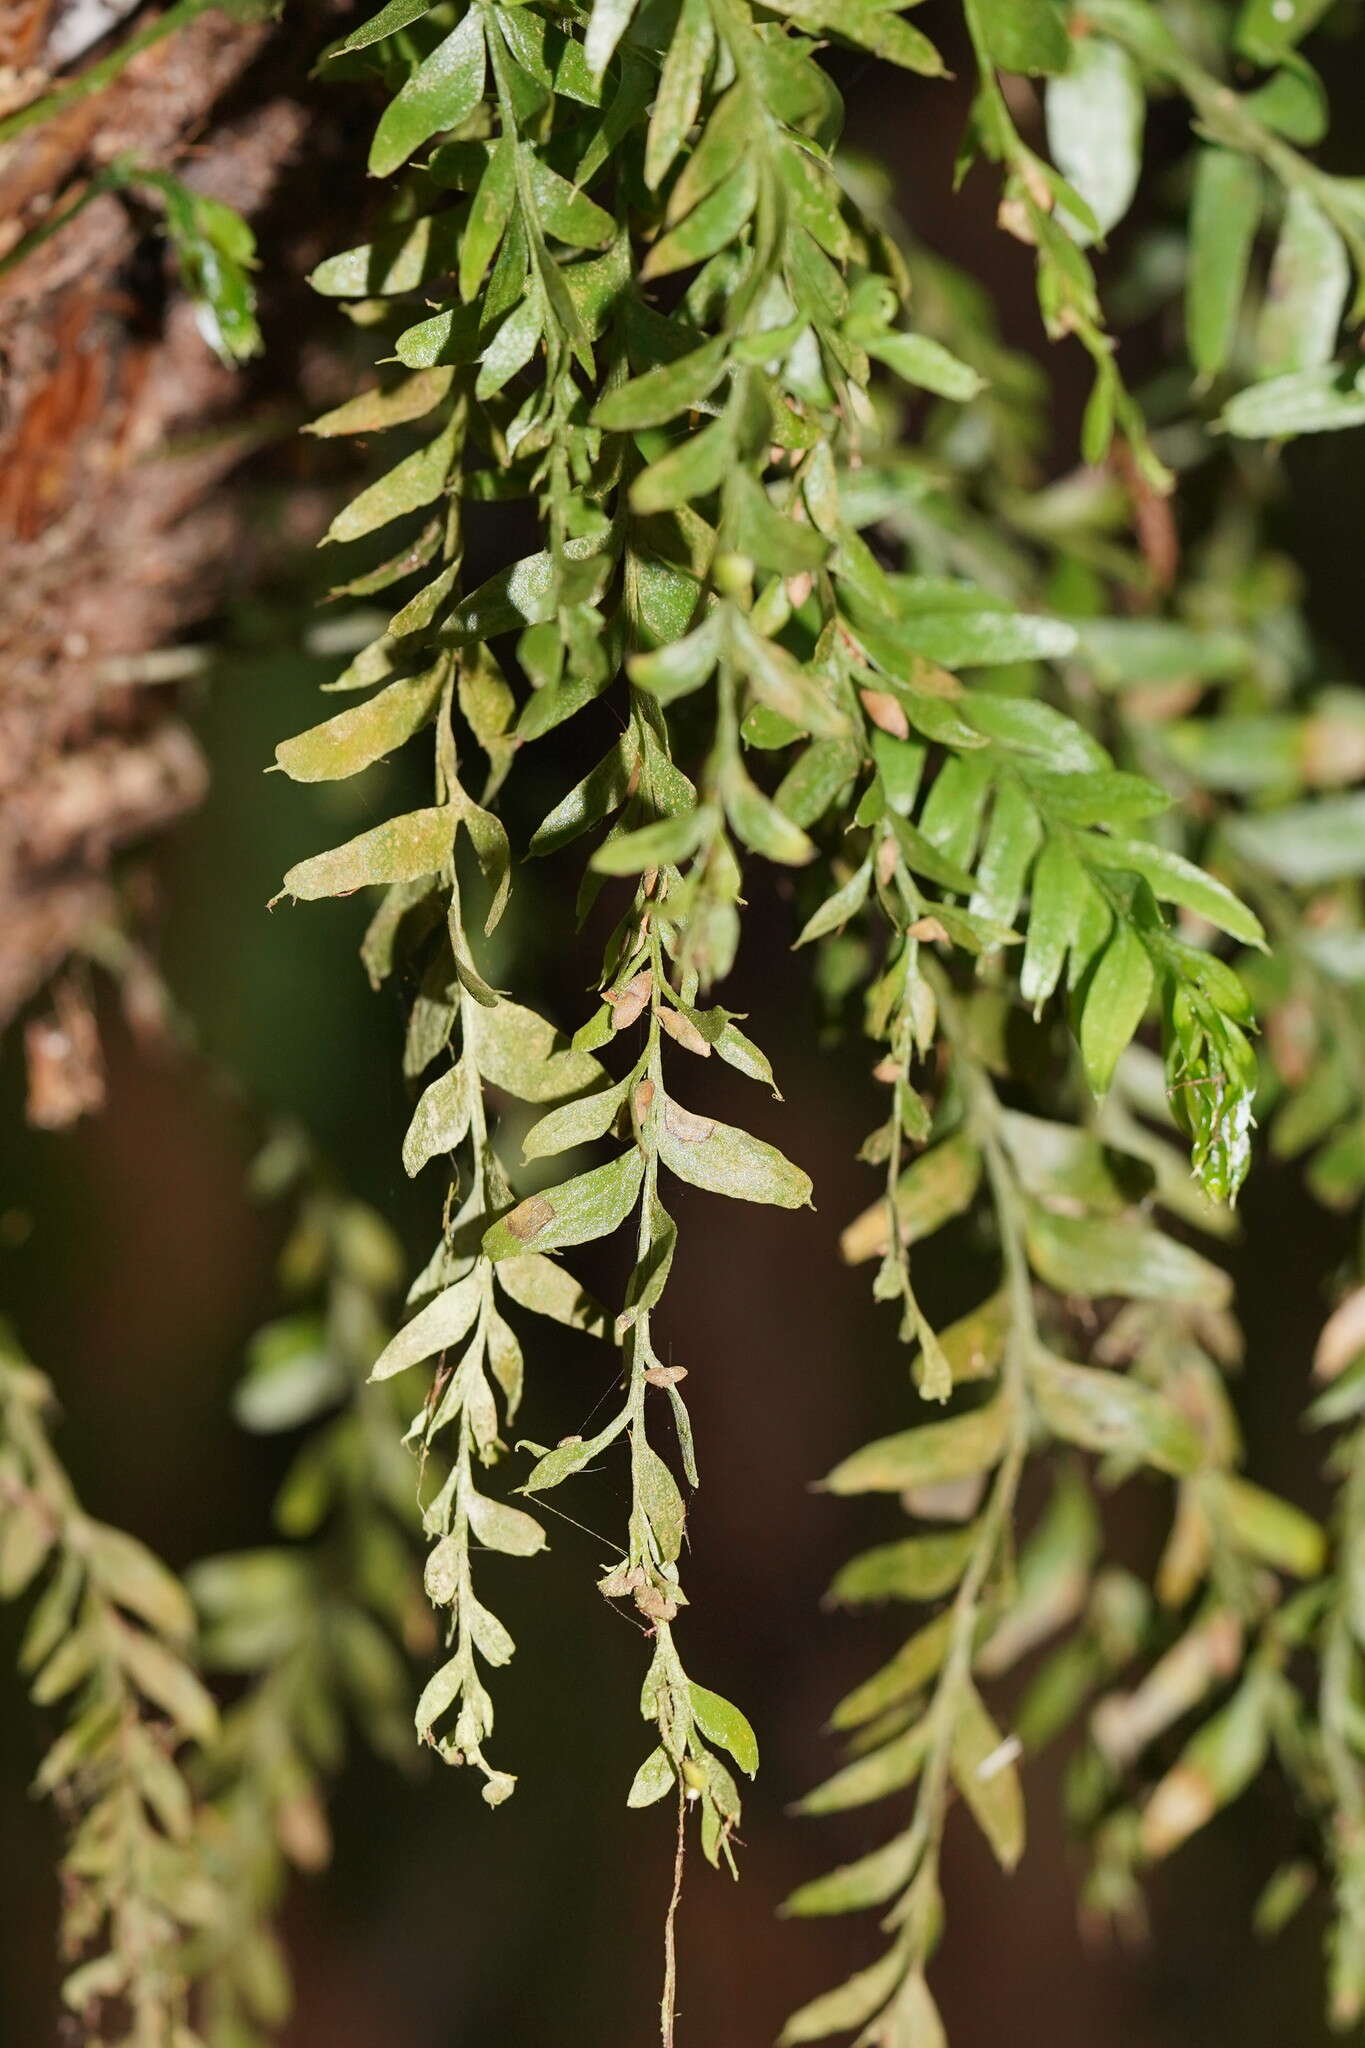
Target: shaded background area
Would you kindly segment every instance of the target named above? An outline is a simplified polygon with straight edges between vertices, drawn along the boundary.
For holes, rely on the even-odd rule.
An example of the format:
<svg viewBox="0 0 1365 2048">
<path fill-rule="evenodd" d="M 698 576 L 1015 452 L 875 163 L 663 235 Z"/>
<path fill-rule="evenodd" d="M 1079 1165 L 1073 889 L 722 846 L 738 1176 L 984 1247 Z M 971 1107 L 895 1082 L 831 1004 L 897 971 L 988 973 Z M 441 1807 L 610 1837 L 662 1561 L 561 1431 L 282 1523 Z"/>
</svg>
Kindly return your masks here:
<svg viewBox="0 0 1365 2048">
<path fill-rule="evenodd" d="M 111 1101 L 103 1118 L 57 1140 L 24 1133 L 14 1048 L 0 1057 L 0 1300 L 60 1390 L 67 1417 L 60 1444 L 92 1509 L 141 1533 L 176 1562 L 263 1538 L 286 1447 L 241 1436 L 226 1406 L 246 1338 L 270 1311 L 278 1219 L 249 1209 L 241 1191 L 256 1125 L 220 1067 L 260 1104 L 299 1115 L 357 1193 L 397 1220 L 418 1260 L 438 1227 L 439 1172 L 410 1186 L 397 1159 L 407 1103 L 398 1070 L 404 991 L 371 996 L 353 956 L 366 905 L 263 909 L 288 862 L 390 813 L 420 768 L 404 762 L 332 791 L 261 779 L 275 741 L 321 716 L 315 688 L 338 664 L 301 654 L 313 568 L 302 564 L 242 598 L 220 622 L 221 654 L 195 720 L 215 777 L 208 803 L 163 856 L 163 962 L 197 1033 L 201 1055 L 149 1055 L 107 1017 Z M 779 1107 L 728 1070 L 699 1069 L 693 1098 L 781 1143 L 815 1178 L 819 1212 L 790 1217 L 677 1190 L 681 1246 L 660 1326 L 688 1380 L 704 1480 L 693 1516 L 685 1642 L 689 1668 L 751 1712 L 766 1762 L 747 1799 L 741 1887 L 691 1861 L 681 1917 L 680 2042 L 726 2048 L 769 2042 L 792 2004 L 871 1957 L 870 1920 L 782 1924 L 774 1909 L 795 1882 L 871 1846 L 888 1831 L 878 1809 L 821 1823 L 792 1821 L 783 1809 L 833 1764 L 818 1730 L 834 1701 L 901 1640 L 900 1615 L 822 1616 L 818 1596 L 850 1549 L 895 1531 L 894 1508 L 815 1497 L 807 1484 L 854 1443 L 905 1423 L 910 1386 L 891 1320 L 833 1255 L 834 1233 L 872 1190 L 852 1152 L 877 1113 L 861 1046 L 818 1048 L 782 888 L 768 883 L 750 911 L 748 949 L 726 996 L 770 1053 L 787 1101 Z M 611 1549 L 552 1516 L 552 1553 L 532 1564 L 490 1558 L 488 1576 L 521 1650 L 498 1684 L 495 1759 L 522 1774 L 517 1798 L 491 1814 L 464 1776 L 418 1765 L 407 1783 L 359 1754 L 335 1802 L 336 1865 L 293 1897 L 287 1920 L 299 1991 L 289 2048 L 635 2048 L 652 2037 L 672 1842 L 665 1810 L 629 1815 L 621 1802 L 645 1741 L 634 1703 L 648 1648 L 591 1585 Z M 1047 2039 L 1079 2048 L 1247 2048 L 1321 2040 L 1320 1923 L 1311 1910 L 1274 1949 L 1254 1944 L 1249 1908 L 1296 1827 L 1272 1784 L 1248 1796 L 1153 1884 L 1154 1946 L 1140 1954 L 1086 1951 L 1074 1921 L 1077 1860 L 1059 1820 L 1058 1767 L 1049 1760 L 1030 1774 L 1030 1850 L 1008 1883 L 966 1827 L 950 1830 L 949 1929 L 937 1976 L 955 2048 Z M 1235 1264 L 1251 1352 L 1239 1396 L 1251 1468 L 1262 1482 L 1315 1502 L 1320 1451 L 1297 1428 L 1324 1283 L 1344 1254 L 1347 1231 L 1309 1206 L 1290 1172 L 1264 1164 L 1249 1188 Z M 927 240 L 990 283 L 1009 339 L 1036 348 L 1029 256 L 997 233 L 988 171 L 948 210 L 962 93 L 865 66 L 847 66 L 851 139 L 894 162 L 905 212 Z M 0 1687 L 0 2048 L 54 2041 L 54 1817 L 24 1792 L 39 1746 L 24 1702 Z M 1310 568 L 1310 612 L 1327 646 L 1349 651 L 1365 486 L 1357 434 L 1295 453 L 1295 552 Z M 583 1018 L 596 962 L 591 940 L 562 961 L 573 860 L 521 881 L 508 936 L 557 1018 Z M 523 1427 L 545 1442 L 581 1428 L 610 1374 L 605 1352 L 536 1330 Z M 602 704 L 521 766 L 511 791 L 513 845 L 606 742 L 612 713 Z M 931 1307 L 953 1308 L 976 1289 L 983 1250 L 967 1232 L 947 1239 L 929 1283 Z M 625 1512 L 613 1473 L 568 1491 L 567 1512 L 609 1537 Z M 1065 461 L 1083 382 L 1074 350 L 1057 351 L 1056 458 Z M 1347 49 L 1333 74 L 1339 152 L 1360 141 L 1350 110 L 1360 65 Z M 1125 1522 L 1155 1543 L 1167 1497 L 1135 1485 Z M 0 1612 L 0 1672 L 11 1664 L 18 1618 Z"/>
</svg>

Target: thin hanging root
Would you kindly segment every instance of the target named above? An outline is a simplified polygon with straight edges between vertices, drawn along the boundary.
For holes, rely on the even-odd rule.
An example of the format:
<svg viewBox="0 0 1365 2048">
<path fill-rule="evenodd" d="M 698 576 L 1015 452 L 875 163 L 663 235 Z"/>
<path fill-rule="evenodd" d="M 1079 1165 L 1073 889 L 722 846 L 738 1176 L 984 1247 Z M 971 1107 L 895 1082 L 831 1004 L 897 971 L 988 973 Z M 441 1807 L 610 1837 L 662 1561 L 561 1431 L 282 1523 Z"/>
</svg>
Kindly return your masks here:
<svg viewBox="0 0 1365 2048">
<path fill-rule="evenodd" d="M 677 1964 L 676 1953 L 676 1920 L 683 1884 L 686 1848 L 686 1792 L 683 1780 L 678 1778 L 678 1815 L 672 1892 L 666 1914 L 664 1932 L 665 1967 L 663 1992 L 661 2002 L 661 2034 L 662 2048 L 674 2048 L 675 2040 Z"/>
</svg>

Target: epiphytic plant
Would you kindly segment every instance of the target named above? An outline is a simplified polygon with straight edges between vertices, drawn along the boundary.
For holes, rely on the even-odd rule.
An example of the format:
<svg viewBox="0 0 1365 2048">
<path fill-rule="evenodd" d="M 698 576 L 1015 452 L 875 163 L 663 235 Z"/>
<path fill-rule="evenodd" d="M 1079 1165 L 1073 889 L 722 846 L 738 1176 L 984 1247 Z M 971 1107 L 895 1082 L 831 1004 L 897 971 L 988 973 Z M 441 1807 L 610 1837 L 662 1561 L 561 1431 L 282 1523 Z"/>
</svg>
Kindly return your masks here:
<svg viewBox="0 0 1365 2048">
<path fill-rule="evenodd" d="M 649 1642 L 640 1703 L 649 1745 L 621 1774 L 630 1805 L 672 1801 L 679 1831 L 660 2021 L 674 2039 L 674 1920 L 689 1813 L 710 1861 L 732 1868 L 754 1729 L 685 1663 L 687 1493 L 703 1461 L 669 1345 L 672 1183 L 791 1210 L 812 1197 L 801 1166 L 710 1110 L 711 1057 L 778 1092 L 769 1059 L 723 1000 L 755 877 L 779 869 L 822 1022 L 869 1041 L 886 1112 L 862 1145 L 872 1203 L 830 1243 L 895 1311 L 908 1365 L 905 1427 L 838 1458 L 825 1489 L 897 1496 L 910 1527 L 841 1570 L 832 1601 L 920 1608 L 903 1648 L 834 1709 L 851 1754 L 802 1804 L 813 1813 L 898 1801 L 881 1846 L 794 1893 L 793 1915 L 879 1909 L 882 1953 L 788 2021 L 787 2043 L 852 2033 L 862 2048 L 938 2048 L 946 2037 L 927 1975 L 944 1917 L 940 1848 L 958 1800 L 1009 1869 L 1024 1849 L 1026 1757 L 1079 1720 L 1068 1809 L 1089 1842 L 1088 1907 L 1116 1919 L 1140 1912 L 1139 1879 L 1274 1762 L 1322 1833 L 1322 1854 L 1269 1872 L 1261 1920 L 1278 1924 L 1325 1872 L 1332 1886 L 1331 2011 L 1345 2025 L 1365 2010 L 1364 1290 L 1350 1271 L 1321 1339 L 1313 1421 L 1336 1428 L 1332 1531 L 1248 1477 L 1228 1375 L 1242 1353 L 1229 1278 L 1214 1257 L 1261 1130 L 1329 1207 L 1357 1203 L 1365 1176 L 1363 720 L 1358 692 L 1325 682 L 1295 572 L 1271 534 L 1282 467 L 1266 442 L 1365 422 L 1351 323 L 1365 304 L 1363 184 L 1318 164 L 1327 96 L 1299 43 L 1338 12 L 1319 0 L 1165 6 L 1146 0 L 965 0 L 946 23 L 970 96 L 960 161 L 999 176 L 999 224 L 1032 249 L 1044 333 L 1088 357 L 1079 444 L 1044 473 L 1047 376 L 1002 346 L 982 291 L 903 230 L 881 171 L 842 149 L 838 50 L 936 81 L 949 67 L 893 0 L 393 0 L 327 53 L 326 73 L 376 97 L 370 238 L 321 262 L 312 282 L 375 341 L 381 378 L 312 423 L 314 435 L 397 447 L 330 524 L 347 564 L 335 596 L 399 606 L 330 687 L 355 701 L 276 750 L 294 780 L 350 778 L 421 738 L 427 801 L 288 871 L 293 899 L 384 889 L 362 948 L 370 980 L 409 986 L 407 1172 L 443 1175 L 440 1233 L 395 1336 L 378 1328 L 391 1257 L 373 1219 L 307 1181 L 303 1222 L 328 1310 L 265 1333 L 241 1399 L 256 1427 L 309 1415 L 367 1367 L 378 1382 L 303 1452 L 280 1514 L 318 1547 L 209 1563 L 196 1575 L 210 1659 L 259 1676 L 190 1780 L 220 1904 L 211 1931 L 161 1894 L 153 1990 L 211 2043 L 264 2039 L 282 2010 L 266 1924 L 285 1856 L 317 1860 L 320 1700 L 348 1688 L 391 1745 L 396 1631 L 418 1646 L 396 1536 L 407 1476 L 445 1645 L 415 1702 L 418 1737 L 501 1804 L 517 1782 L 494 1740 L 493 1679 L 515 1646 L 485 1601 L 481 1551 L 532 1559 L 546 1535 L 526 1506 L 602 1461 L 625 1467 L 630 1504 L 601 1593 L 632 1608 Z M 550 1018 L 502 924 L 520 854 L 562 866 L 582 843 L 581 914 L 611 913 L 589 1014 Z M 610 1347 L 618 1396 L 602 1426 L 552 1445 L 514 1439 L 534 1329 L 547 1316 Z M 25 1578 L 43 1488 L 48 1547 L 77 1513 L 44 1462 L 37 1383 L 16 1363 L 1 1467 Z M 514 847 L 499 806 L 527 748 L 558 759 L 570 720 L 600 757 Z M 1169 1533 L 1150 1587 L 1109 1553 L 1104 1497 L 1132 1477 L 1169 1489 Z M 931 1316 L 940 1231 L 973 1230 L 984 1278 L 953 1315 Z M 72 1601 L 130 1604 L 77 1543 L 57 1572 Z M 146 1699 L 205 1745 L 211 1734 L 134 1676 L 125 1718 L 143 1755 Z M 1146 164 L 1147 107 L 1185 108 L 1189 143 Z M 605 1239 L 606 1307 L 560 1255 Z M 186 1620 L 132 1606 L 178 1673 Z M 1138 381 L 1119 362 L 1127 330 L 1163 374 Z M 1034 1659 L 1007 1713 L 993 1682 Z"/>
<path fill-rule="evenodd" d="M 750 859 L 828 875 L 799 938 L 836 944 L 876 911 L 859 956 L 892 1107 L 865 1150 L 887 1173 L 887 1195 L 843 1235 L 844 1256 L 877 1260 L 877 1294 L 897 1300 L 925 1399 L 989 1380 L 988 1399 L 847 1459 L 829 1479 L 834 1491 L 891 1490 L 955 1527 L 871 1554 L 838 1583 L 845 1598 L 956 1596 L 887 1685 L 860 1700 L 874 1744 L 814 1802 L 844 1804 L 920 1780 L 911 1827 L 865 1866 L 799 1895 L 804 1909 L 899 1899 L 887 1962 L 792 2022 L 792 2040 L 855 2026 L 889 2042 L 930 2025 L 923 1967 L 938 1930 L 937 1842 L 956 1785 L 1008 1864 L 1023 1842 L 1013 1746 L 995 1731 L 972 1674 L 1006 1662 L 1015 1502 L 1031 1444 L 1048 1436 L 1174 1474 L 1213 1509 L 1236 1578 L 1278 1514 L 1295 1568 L 1317 1567 L 1317 1533 L 1237 1478 L 1215 1394 L 1202 1430 L 1168 1390 L 1227 1301 L 1219 1270 L 1152 1227 L 1148 1193 L 1180 1182 L 1173 1154 L 1128 1117 L 1116 1137 L 1005 1107 L 998 1086 L 1012 988 L 1041 1021 L 1066 980 L 1085 1080 L 1119 1123 L 1116 1072 L 1152 1005 L 1161 1012 L 1169 1112 L 1188 1136 L 1202 1204 L 1231 1201 L 1247 1169 L 1256 1068 L 1244 985 L 1194 929 L 1261 947 L 1261 922 L 1231 890 L 1153 830 L 1170 798 L 1062 705 L 1068 664 L 1143 657 L 1145 622 L 1067 616 L 954 530 L 884 429 L 906 386 L 993 416 L 971 335 L 917 324 L 911 272 L 879 208 L 838 165 L 839 99 L 816 54 L 823 33 L 930 76 L 944 68 L 932 44 L 896 10 L 688 0 L 676 7 L 433 7 L 399 0 L 337 48 L 335 69 L 378 73 L 393 92 L 369 152 L 377 177 L 409 169 L 372 241 L 324 262 L 313 281 L 390 332 L 400 375 L 316 423 L 324 435 L 428 424 L 424 441 L 337 515 L 327 539 L 352 543 L 410 517 L 416 536 L 345 587 L 369 594 L 420 571 L 427 579 L 338 682 L 380 691 L 277 750 L 298 779 L 354 775 L 435 721 L 434 802 L 290 870 L 284 889 L 302 899 L 388 884 L 365 951 L 377 979 L 408 944 L 421 978 L 406 1066 L 425 1085 L 404 1151 L 411 1172 L 439 1153 L 469 1157 L 412 1320 L 378 1360 L 378 1375 L 443 1360 L 411 1428 L 424 1453 L 448 1430 L 454 1444 L 426 1505 L 432 1598 L 451 1611 L 452 1656 L 423 1694 L 417 1725 L 452 1760 L 478 1763 L 495 1802 L 512 1784 L 484 1758 L 493 1712 L 478 1663 L 502 1664 L 513 1646 L 473 1592 L 470 1537 L 526 1555 L 544 1540 L 533 1519 L 476 1491 L 472 1460 L 493 1465 L 521 1393 L 521 1352 L 496 1299 L 608 1329 L 553 1254 L 635 1223 L 635 1265 L 611 1333 L 622 1349 L 623 1405 L 595 1436 L 536 1451 L 523 1491 L 551 1488 L 625 1438 L 633 1492 L 627 1546 L 600 1589 L 633 1600 L 656 1636 L 642 1707 L 659 1738 L 628 1796 L 697 1801 L 709 1855 L 727 1854 L 740 1802 L 713 1743 L 751 1770 L 758 1754 L 742 1715 L 686 1678 L 674 1637 L 685 1510 L 677 1479 L 648 1438 L 654 1389 L 674 1406 L 686 1479 L 696 1475 L 678 1374 L 650 1336 L 674 1247 L 659 1169 L 714 1192 L 796 1207 L 809 1182 L 771 1147 L 677 1100 L 672 1065 L 712 1052 L 769 1081 L 767 1062 L 724 1009 L 697 1006 L 733 964 Z M 1111 40 L 1078 23 L 1075 64 L 1058 9 L 967 7 L 979 78 L 971 138 L 1005 169 L 1002 222 L 1034 247 L 1048 331 L 1079 336 L 1096 365 L 1083 454 L 1115 468 L 1141 532 L 1172 479 L 1116 366 L 1087 249 L 1121 213 L 1136 184 L 1144 72 L 1187 93 L 1204 119 L 1230 97 L 1145 9 L 1117 12 Z M 569 1043 L 485 979 L 470 935 L 462 831 L 501 918 L 511 849 L 491 808 L 516 755 L 621 687 L 622 734 L 538 828 L 535 855 L 601 830 L 579 902 L 632 877 L 601 971 L 602 1003 Z M 971 1206 L 984 1182 L 1001 1248 L 1001 1292 L 946 1334 L 930 1327 L 912 1282 L 911 1245 Z M 618 1136 L 609 1160 L 519 1200 L 489 1134 L 501 1091 L 553 1106 L 526 1138 L 527 1159 Z M 1220 116 L 1249 157 L 1277 172 L 1326 235 L 1351 234 L 1351 200 L 1241 104 Z M 1131 1376 L 1060 1358 L 1069 1302 L 1131 1295 Z M 526 502 L 543 543 L 470 590 L 461 578 L 467 524 L 485 503 Z M 1024 139 L 996 73 L 1064 73 L 1048 109 L 1058 172 Z M 1220 369 L 1246 277 L 1226 278 L 1217 339 L 1200 304 L 1189 314 L 1198 370 Z M 1094 1537 L 1070 1496 L 1038 1536 L 1044 1557 Z M 1046 1020 L 1039 1024 L 1049 1102 L 1082 1109 Z M 645 1045 L 616 1073 L 595 1056 L 641 1025 Z M 488 763 L 476 801 L 460 758 L 471 741 Z M 1311 344 L 1334 341 L 1340 301 Z"/>
</svg>

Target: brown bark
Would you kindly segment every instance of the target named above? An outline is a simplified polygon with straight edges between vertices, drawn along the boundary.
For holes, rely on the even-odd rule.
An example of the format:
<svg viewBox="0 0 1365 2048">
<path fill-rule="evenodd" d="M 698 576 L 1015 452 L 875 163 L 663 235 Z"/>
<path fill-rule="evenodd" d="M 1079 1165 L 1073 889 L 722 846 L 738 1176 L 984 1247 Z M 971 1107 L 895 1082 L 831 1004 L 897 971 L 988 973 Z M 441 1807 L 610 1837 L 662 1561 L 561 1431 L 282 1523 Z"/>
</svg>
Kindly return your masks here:
<svg viewBox="0 0 1365 2048">
<path fill-rule="evenodd" d="M 0 1029 L 49 981 L 92 923 L 118 916 L 110 869 L 121 851 L 167 827 L 204 796 L 206 765 L 150 655 L 164 649 L 218 601 L 239 540 L 240 509 L 225 481 L 245 452 L 243 378 L 222 367 L 204 344 L 146 217 L 109 191 L 0 277 Z M 0 255 L 120 152 L 177 175 L 250 215 L 264 207 L 297 150 L 306 115 L 293 92 L 303 73 L 302 55 L 275 26 L 207 12 L 138 55 L 111 86 L 0 148 Z M 28 98 L 62 0 L 11 0 L 0 33 L 0 95 Z M 131 20 L 81 62 L 102 54 L 133 26 Z"/>
</svg>

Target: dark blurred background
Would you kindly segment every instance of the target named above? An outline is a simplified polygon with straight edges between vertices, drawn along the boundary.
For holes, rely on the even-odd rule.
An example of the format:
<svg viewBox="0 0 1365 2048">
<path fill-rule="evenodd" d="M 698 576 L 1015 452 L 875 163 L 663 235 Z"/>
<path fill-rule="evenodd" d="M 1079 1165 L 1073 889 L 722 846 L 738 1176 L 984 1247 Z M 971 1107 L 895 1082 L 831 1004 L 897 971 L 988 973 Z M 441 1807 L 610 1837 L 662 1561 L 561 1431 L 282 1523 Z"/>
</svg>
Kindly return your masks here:
<svg viewBox="0 0 1365 2048">
<path fill-rule="evenodd" d="M 261 777 L 276 740 L 323 716 L 315 689 L 338 665 L 302 652 L 318 570 L 290 560 L 225 612 L 197 722 L 215 775 L 208 805 L 161 855 L 162 961 L 199 1040 L 184 1056 L 137 1049 L 108 1005 L 109 1108 L 61 1139 L 25 1131 L 14 1047 L 0 1056 L 0 1299 L 63 1400 L 62 1450 L 92 1510 L 138 1532 L 176 1562 L 265 1538 L 285 1447 L 241 1435 L 227 1410 L 245 1339 L 271 1311 L 279 1220 L 247 1203 L 242 1180 L 260 1127 L 240 1096 L 301 1118 L 355 1191 L 395 1220 L 419 1261 L 438 1228 L 439 1174 L 409 1185 L 397 1159 L 407 1106 L 398 1068 L 403 992 L 371 996 L 354 956 L 364 904 L 264 909 L 288 863 L 387 814 L 419 786 L 408 762 L 321 793 Z M 836 1566 L 861 1542 L 896 1533 L 894 1508 L 813 1496 L 807 1484 L 856 1442 L 906 1422 L 908 1379 L 891 1320 L 833 1255 L 834 1231 L 873 1191 L 852 1152 L 878 1113 L 860 1045 L 818 1049 L 803 974 L 791 964 L 792 906 L 765 884 L 728 1000 L 772 1055 L 783 1106 L 712 1062 L 693 1094 L 781 1143 L 815 1178 L 819 1213 L 790 1217 L 678 1190 L 681 1246 L 661 1325 L 688 1380 L 704 1481 L 692 1518 L 684 1649 L 692 1673 L 745 1705 L 759 1732 L 765 1767 L 746 1797 L 741 1885 L 690 1861 L 681 1915 L 680 2041 L 698 2048 L 753 2048 L 772 2039 L 791 2006 L 871 1958 L 877 1936 L 867 1919 L 783 1924 L 774 1911 L 792 1885 L 875 1844 L 888 1830 L 877 1808 L 836 1821 L 793 1821 L 783 1809 L 834 1764 L 819 1730 L 834 1701 L 900 1641 L 902 1616 L 826 1616 L 818 1601 Z M 623 1794 L 646 1743 L 634 1706 L 647 1646 L 592 1590 L 610 1551 L 552 1516 L 553 1550 L 532 1565 L 492 1558 L 488 1573 L 520 1651 L 497 1685 L 496 1761 L 521 1773 L 517 1797 L 492 1814 L 466 1778 L 431 1765 L 405 1780 L 357 1753 L 335 1800 L 336 1862 L 327 1877 L 296 1889 L 286 1921 L 299 1989 L 289 2048 L 636 2047 L 653 2037 L 672 1840 L 664 1810 L 627 1814 Z M 1009 1882 L 966 1827 L 949 1831 L 949 1929 L 936 1977 L 955 2048 L 1048 2040 L 1060 2048 L 1247 2048 L 1321 2040 L 1320 1918 L 1310 1909 L 1274 1948 L 1255 1943 L 1248 1914 L 1267 1874 L 1296 1841 L 1296 1819 L 1272 1784 L 1247 1796 L 1152 1884 L 1152 1944 L 1135 1952 L 1087 1949 L 1076 1927 L 1077 1858 L 1060 1821 L 1059 1761 L 1030 1771 L 1030 1850 Z M 1347 1228 L 1311 1208 L 1292 1173 L 1263 1162 L 1248 1191 L 1234 1264 L 1251 1351 L 1238 1394 L 1251 1468 L 1262 1482 L 1320 1504 L 1319 1449 L 1298 1427 L 1323 1286 L 1347 1252 Z M 1008 340 L 1041 354 L 1027 254 L 996 231 L 991 173 L 949 195 L 964 90 L 844 62 L 851 140 L 894 164 L 902 207 L 918 234 L 989 284 Z M 39 1737 L 14 1684 L 0 1690 L 0 2048 L 55 2041 L 55 1818 L 26 1795 Z M 1347 676 L 1365 481 L 1355 434 L 1294 453 L 1293 542 L 1308 574 L 1310 616 Z M 556 1017 L 580 1022 L 597 961 L 591 939 L 567 965 L 559 956 L 575 877 L 573 860 L 522 880 L 508 936 Z M 523 1427 L 545 1442 L 580 1428 L 609 1375 L 604 1352 L 536 1329 Z M 511 796 L 513 844 L 609 741 L 611 712 L 602 706 L 523 759 Z M 1319 48 L 1337 106 L 1335 159 L 1359 169 L 1359 55 Z M 951 1311 L 976 1295 L 982 1253 L 968 1234 L 944 1241 L 929 1283 L 932 1305 Z M 1084 382 L 1078 350 L 1047 357 L 1057 388 L 1053 461 L 1065 467 Z M 610 1475 L 565 1496 L 569 1513 L 609 1535 L 625 1510 Z M 1157 1542 L 1166 1498 L 1136 1487 L 1127 1535 Z M 0 1674 L 11 1666 L 19 1619 L 0 1613 Z M 277 456 L 261 514 L 280 521 Z"/>
</svg>

